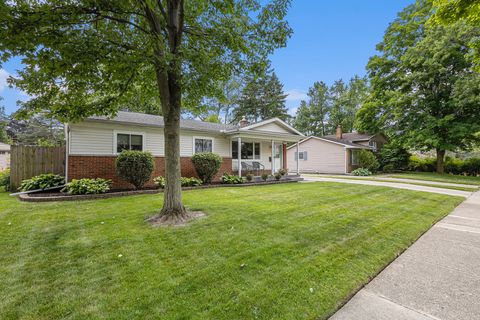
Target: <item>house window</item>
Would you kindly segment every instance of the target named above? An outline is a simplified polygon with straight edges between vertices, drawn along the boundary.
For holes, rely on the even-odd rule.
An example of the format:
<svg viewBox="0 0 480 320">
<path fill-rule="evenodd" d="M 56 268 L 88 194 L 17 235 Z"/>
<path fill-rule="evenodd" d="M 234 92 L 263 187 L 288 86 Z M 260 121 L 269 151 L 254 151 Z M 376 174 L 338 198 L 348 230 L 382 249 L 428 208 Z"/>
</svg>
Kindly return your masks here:
<svg viewBox="0 0 480 320">
<path fill-rule="evenodd" d="M 256 159 L 256 160 L 260 159 L 260 143 L 246 142 L 242 142 L 241 151 L 241 159 L 250 160 Z M 238 141 L 232 141 L 232 159 L 238 159 Z"/>
<path fill-rule="evenodd" d="M 358 158 L 359 152 L 359 150 L 351 150 L 350 157 L 350 161 L 351 165 L 358 165 L 359 163 L 358 159 L 359 157 Z"/>
<path fill-rule="evenodd" d="M 297 154 L 297 152 L 295 152 L 295 159 L 296 161 L 298 156 L 298 160 L 307 160 L 307 151 L 303 151 Z"/>
<path fill-rule="evenodd" d="M 143 135 L 139 134 L 134 134 L 118 133 L 117 136 L 117 153 L 121 153 L 124 150 L 134 150 L 143 151 Z"/>
<path fill-rule="evenodd" d="M 375 151 L 377 148 L 377 142 L 375 141 L 370 140 L 369 142 L 369 146 L 371 146 Z"/>
<path fill-rule="evenodd" d="M 195 153 L 213 152 L 213 141 L 212 139 L 202 138 L 196 138 L 194 139 L 194 143 Z"/>
</svg>

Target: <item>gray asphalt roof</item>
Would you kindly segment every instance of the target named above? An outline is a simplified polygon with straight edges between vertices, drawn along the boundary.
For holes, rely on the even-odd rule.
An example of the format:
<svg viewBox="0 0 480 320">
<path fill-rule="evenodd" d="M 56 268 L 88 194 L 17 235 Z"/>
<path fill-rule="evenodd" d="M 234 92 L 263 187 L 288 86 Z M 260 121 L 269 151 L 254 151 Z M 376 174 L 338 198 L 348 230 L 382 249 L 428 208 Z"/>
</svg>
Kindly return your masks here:
<svg viewBox="0 0 480 320">
<path fill-rule="evenodd" d="M 323 136 L 318 138 L 323 139 L 330 141 L 340 143 L 348 146 L 362 148 L 364 148 L 371 149 L 367 146 L 366 146 L 348 141 L 344 139 L 337 139 L 336 137 L 328 136 Z"/>
<path fill-rule="evenodd" d="M 111 118 L 104 116 L 92 116 L 87 119 L 98 121 L 112 121 L 122 123 L 136 124 L 146 126 L 160 127 L 164 127 L 164 120 L 162 116 L 144 114 L 142 113 L 119 111 L 116 116 Z M 182 129 L 186 129 L 202 131 L 213 131 L 220 132 L 224 130 L 230 130 L 238 128 L 238 126 L 221 124 L 216 123 L 204 122 L 199 120 L 181 119 L 180 126 Z"/>
<path fill-rule="evenodd" d="M 352 142 L 359 141 L 364 141 L 368 140 L 375 135 L 370 134 L 354 133 L 343 133 L 342 135 L 342 139 L 340 140 L 344 140 Z M 333 135 L 327 135 L 323 137 L 325 137 L 337 139 L 335 134 Z"/>
</svg>

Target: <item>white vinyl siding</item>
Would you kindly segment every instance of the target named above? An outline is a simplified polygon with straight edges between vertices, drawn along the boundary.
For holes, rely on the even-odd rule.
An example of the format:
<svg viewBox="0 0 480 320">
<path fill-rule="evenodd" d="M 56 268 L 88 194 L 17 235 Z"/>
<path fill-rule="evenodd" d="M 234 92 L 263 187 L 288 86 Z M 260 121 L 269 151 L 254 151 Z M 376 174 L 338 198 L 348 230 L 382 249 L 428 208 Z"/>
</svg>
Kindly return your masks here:
<svg viewBox="0 0 480 320">
<path fill-rule="evenodd" d="M 251 130 L 256 130 L 263 131 L 279 133 L 291 133 L 290 131 L 283 127 L 275 123 L 269 123 L 255 128 Z"/>
<path fill-rule="evenodd" d="M 345 174 L 345 149 L 343 145 L 335 144 L 313 138 L 312 138 L 300 144 L 299 149 L 300 152 L 306 152 L 307 156 L 305 160 L 300 160 L 299 165 L 300 172 L 309 172 L 328 173 Z M 287 150 L 287 164 L 289 171 L 296 172 L 296 158 L 295 160 L 296 147 L 295 145 Z"/>
<path fill-rule="evenodd" d="M 150 151 L 155 156 L 164 156 L 164 139 L 163 128 L 155 128 L 121 124 L 115 124 L 96 122 L 84 122 L 77 124 L 70 124 L 70 147 L 69 154 L 74 155 L 114 155 L 116 150 L 116 145 L 114 145 L 114 132 L 141 132 L 145 134 L 144 144 L 144 151 Z M 193 151 L 194 137 L 213 138 L 214 152 L 223 157 L 230 157 L 230 139 L 219 135 L 212 135 L 202 132 L 197 132 L 181 131 L 180 144 L 180 155 L 183 157 L 189 157 L 193 155 Z"/>
</svg>

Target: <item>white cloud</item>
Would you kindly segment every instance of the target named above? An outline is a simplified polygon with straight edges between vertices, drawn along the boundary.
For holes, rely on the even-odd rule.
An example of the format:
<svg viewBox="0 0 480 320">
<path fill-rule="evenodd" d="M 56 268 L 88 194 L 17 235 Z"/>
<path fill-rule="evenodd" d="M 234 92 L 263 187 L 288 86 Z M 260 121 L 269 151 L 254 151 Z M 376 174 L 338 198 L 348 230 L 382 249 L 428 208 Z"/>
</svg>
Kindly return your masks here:
<svg viewBox="0 0 480 320">
<path fill-rule="evenodd" d="M 292 116 L 295 116 L 298 109 L 298 107 L 290 107 L 288 110 L 288 114 Z"/>
<path fill-rule="evenodd" d="M 287 95 L 286 100 L 289 101 L 297 101 L 304 100 L 308 99 L 307 93 L 305 91 L 298 89 L 292 89 L 287 91 L 286 92 Z"/>
<path fill-rule="evenodd" d="M 7 81 L 7 79 L 10 75 L 6 70 L 2 69 L 0 69 L 0 92 L 1 92 L 8 86 Z"/>
</svg>

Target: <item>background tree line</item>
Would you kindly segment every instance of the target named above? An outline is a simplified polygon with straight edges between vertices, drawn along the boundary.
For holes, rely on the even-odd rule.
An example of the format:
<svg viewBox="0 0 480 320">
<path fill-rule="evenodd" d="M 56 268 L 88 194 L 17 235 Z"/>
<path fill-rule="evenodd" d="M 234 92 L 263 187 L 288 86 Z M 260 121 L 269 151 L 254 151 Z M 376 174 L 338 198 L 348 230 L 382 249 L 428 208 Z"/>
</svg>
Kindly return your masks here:
<svg viewBox="0 0 480 320">
<path fill-rule="evenodd" d="M 334 133 L 337 126 L 341 125 L 344 132 L 350 132 L 354 130 L 356 113 L 360 108 L 368 93 L 369 88 L 367 79 L 356 75 L 346 83 L 341 79 L 336 81 L 329 87 L 323 82 L 316 82 L 309 89 L 307 94 L 309 98 L 309 101 L 302 100 L 297 110 L 293 123 L 296 128 L 306 135 L 322 136 L 327 134 Z"/>
</svg>

